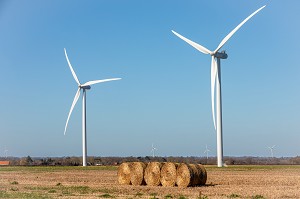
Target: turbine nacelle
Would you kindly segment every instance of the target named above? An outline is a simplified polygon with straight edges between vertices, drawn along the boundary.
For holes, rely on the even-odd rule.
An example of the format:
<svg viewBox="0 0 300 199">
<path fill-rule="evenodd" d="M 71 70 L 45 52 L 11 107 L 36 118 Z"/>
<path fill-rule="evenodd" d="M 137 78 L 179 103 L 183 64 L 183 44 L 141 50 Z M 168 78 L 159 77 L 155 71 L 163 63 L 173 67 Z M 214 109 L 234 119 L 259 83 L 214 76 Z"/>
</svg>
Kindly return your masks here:
<svg viewBox="0 0 300 199">
<path fill-rule="evenodd" d="M 220 51 L 222 52 L 217 52 L 211 55 L 214 56 L 215 58 L 226 59 L 228 58 L 228 56 L 225 51 Z"/>
<path fill-rule="evenodd" d="M 91 86 L 87 85 L 79 85 L 79 88 L 87 90 L 91 89 Z"/>
</svg>

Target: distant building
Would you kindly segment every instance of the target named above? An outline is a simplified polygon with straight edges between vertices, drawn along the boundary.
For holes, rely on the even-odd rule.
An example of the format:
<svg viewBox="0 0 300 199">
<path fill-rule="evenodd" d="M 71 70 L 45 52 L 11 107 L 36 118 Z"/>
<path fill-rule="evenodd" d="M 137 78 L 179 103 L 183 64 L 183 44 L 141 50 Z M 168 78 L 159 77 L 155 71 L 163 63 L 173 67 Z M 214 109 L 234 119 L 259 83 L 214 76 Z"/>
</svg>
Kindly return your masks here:
<svg viewBox="0 0 300 199">
<path fill-rule="evenodd" d="M 9 161 L 0 161 L 0 166 L 7 166 L 11 163 Z"/>
</svg>

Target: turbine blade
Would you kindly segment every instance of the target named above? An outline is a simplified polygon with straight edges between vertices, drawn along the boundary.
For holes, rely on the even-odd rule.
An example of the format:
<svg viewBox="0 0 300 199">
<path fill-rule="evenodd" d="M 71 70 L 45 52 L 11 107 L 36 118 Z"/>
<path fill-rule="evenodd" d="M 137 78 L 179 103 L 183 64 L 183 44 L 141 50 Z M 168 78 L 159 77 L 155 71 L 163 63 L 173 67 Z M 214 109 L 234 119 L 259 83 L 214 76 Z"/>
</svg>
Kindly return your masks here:
<svg viewBox="0 0 300 199">
<path fill-rule="evenodd" d="M 70 69 L 74 78 L 78 85 L 80 85 L 80 83 L 77 77 L 75 72 L 74 71 L 72 66 L 68 58 L 68 57 L 65 47 L 64 49 L 65 55 Z"/>
<path fill-rule="evenodd" d="M 252 17 L 265 7 L 267 5 L 263 6 L 254 12 L 243 21 L 234 29 L 223 39 L 217 48 L 214 52 L 215 53 L 229 40 L 238 29 Z"/>
<path fill-rule="evenodd" d="M 215 113 L 215 86 L 217 71 L 217 66 L 216 61 L 214 57 L 215 56 L 212 56 L 211 65 L 211 95 L 212 111 L 213 121 L 215 130 L 216 130 L 216 126 Z"/>
<path fill-rule="evenodd" d="M 180 38 L 195 48 L 201 52 L 205 54 L 211 54 L 212 52 L 206 48 L 186 38 L 176 32 L 172 30 L 173 33 Z"/>
<path fill-rule="evenodd" d="M 89 81 L 83 84 L 82 86 L 88 86 L 99 83 L 111 81 L 118 80 L 122 79 L 120 78 L 111 78 L 111 79 L 97 80 Z"/>
<path fill-rule="evenodd" d="M 64 134 L 65 135 L 69 120 L 72 112 L 79 98 L 80 94 L 80 89 L 79 87 L 75 95 L 73 102 L 71 106 L 70 112 L 69 112 L 65 127 Z"/>
</svg>

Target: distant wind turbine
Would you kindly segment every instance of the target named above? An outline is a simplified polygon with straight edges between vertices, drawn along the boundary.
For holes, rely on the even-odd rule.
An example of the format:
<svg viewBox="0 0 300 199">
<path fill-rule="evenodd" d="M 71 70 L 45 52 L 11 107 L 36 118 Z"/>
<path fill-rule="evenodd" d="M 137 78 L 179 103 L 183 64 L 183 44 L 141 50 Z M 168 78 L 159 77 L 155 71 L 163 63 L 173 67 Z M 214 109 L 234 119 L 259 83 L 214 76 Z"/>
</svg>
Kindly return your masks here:
<svg viewBox="0 0 300 199">
<path fill-rule="evenodd" d="M 150 152 L 152 152 L 153 159 L 155 156 L 155 152 L 157 149 L 157 147 L 156 149 L 152 143 L 152 148 Z"/>
<path fill-rule="evenodd" d="M 6 159 L 8 155 L 8 150 L 5 145 L 4 155 Z"/>
<path fill-rule="evenodd" d="M 70 117 L 73 110 L 79 98 L 82 89 L 83 95 L 82 100 L 82 138 L 83 156 L 83 166 L 87 166 L 87 149 L 86 130 L 86 90 L 87 90 L 91 89 L 91 85 L 99 83 L 111 81 L 115 80 L 119 80 L 122 78 L 114 78 L 101 80 L 97 80 L 89 81 L 83 84 L 80 83 L 72 67 L 67 54 L 66 49 L 64 49 L 65 54 L 66 58 L 67 61 L 72 74 L 75 80 L 78 85 L 78 89 L 76 93 L 69 113 L 68 116 L 65 127 L 64 134 L 65 136 Z"/>
<path fill-rule="evenodd" d="M 207 144 L 206 147 L 206 148 L 204 152 L 206 155 L 208 161 L 208 153 L 211 151 L 207 148 Z"/>
<path fill-rule="evenodd" d="M 271 157 L 274 158 L 274 156 L 273 151 L 276 145 L 271 146 L 273 147 L 267 147 L 269 148 L 271 153 Z"/>
<path fill-rule="evenodd" d="M 222 109 L 221 86 L 221 76 L 220 59 L 227 59 L 228 55 L 224 51 L 218 52 L 223 46 L 234 34 L 237 30 L 252 17 L 265 7 L 265 5 L 254 12 L 243 21 L 235 28 L 225 37 L 214 51 L 211 51 L 204 47 L 184 37 L 176 32 L 172 30 L 174 34 L 195 48 L 202 53 L 211 55 L 211 91 L 212 109 L 212 113 L 214 126 L 217 133 L 217 161 L 218 167 L 223 167 L 223 147 L 222 130 L 223 132 L 222 125 Z M 216 88 L 216 110 L 217 116 L 215 122 L 215 86 Z"/>
</svg>

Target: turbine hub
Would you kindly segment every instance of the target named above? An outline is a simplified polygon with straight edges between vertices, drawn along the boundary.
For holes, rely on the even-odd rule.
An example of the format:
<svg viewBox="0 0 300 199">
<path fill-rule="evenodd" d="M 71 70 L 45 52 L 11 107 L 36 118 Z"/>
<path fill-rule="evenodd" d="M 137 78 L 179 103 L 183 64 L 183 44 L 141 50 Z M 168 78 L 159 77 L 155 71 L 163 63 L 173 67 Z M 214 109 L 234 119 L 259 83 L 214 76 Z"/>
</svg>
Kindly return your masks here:
<svg viewBox="0 0 300 199">
<path fill-rule="evenodd" d="M 214 54 L 213 55 L 214 57 L 222 59 L 227 59 L 228 57 L 228 56 L 225 51 L 220 51 L 222 52 L 217 52 Z"/>
<path fill-rule="evenodd" d="M 91 89 L 91 86 L 87 85 L 89 86 L 80 86 L 82 85 L 78 86 L 83 89 L 87 90 Z"/>
</svg>

